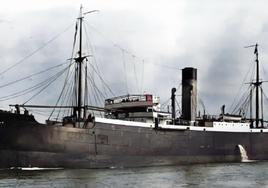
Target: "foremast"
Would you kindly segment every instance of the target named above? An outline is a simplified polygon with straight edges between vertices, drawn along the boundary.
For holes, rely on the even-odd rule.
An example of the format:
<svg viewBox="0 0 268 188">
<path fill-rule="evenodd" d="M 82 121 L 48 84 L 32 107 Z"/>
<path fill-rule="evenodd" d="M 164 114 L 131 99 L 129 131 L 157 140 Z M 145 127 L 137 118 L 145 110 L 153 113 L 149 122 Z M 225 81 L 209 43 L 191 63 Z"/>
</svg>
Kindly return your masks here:
<svg viewBox="0 0 268 188">
<path fill-rule="evenodd" d="M 78 67 L 77 72 L 78 80 L 78 84 L 77 89 L 78 87 L 78 93 L 76 101 L 77 101 L 77 107 L 75 107 L 74 112 L 78 111 L 76 112 L 78 113 L 77 116 L 78 120 L 82 118 L 82 99 L 82 66 L 83 62 L 86 57 L 87 56 L 82 56 L 82 24 L 83 20 L 82 5 L 80 8 L 80 15 L 77 19 L 79 20 L 79 27 L 80 25 L 79 31 L 80 29 L 79 36 L 79 46 L 78 57 L 76 58 L 75 59 L 76 62 Z"/>
<path fill-rule="evenodd" d="M 84 19 L 83 15 L 98 11 L 99 10 L 94 10 L 84 13 L 83 14 L 83 9 L 82 4 L 80 8 L 80 13 L 78 18 L 79 28 L 79 44 L 78 57 L 76 58 L 74 58 L 76 63 L 77 63 L 77 68 L 76 73 L 77 77 L 74 78 L 77 79 L 78 79 L 77 86 L 77 91 L 76 100 L 77 106 L 75 106 L 73 110 L 74 114 L 74 116 L 76 116 L 78 120 L 81 120 L 83 118 L 82 115 L 82 109 L 86 109 L 82 107 L 86 105 L 82 103 L 86 102 L 82 100 L 83 96 L 83 92 L 82 81 L 83 76 L 82 69 L 83 63 L 87 56 L 83 56 L 82 51 L 83 46 L 82 41 L 83 43 L 83 36 L 82 38 L 83 32 L 83 27 L 82 29 L 83 23 L 83 19 Z M 85 112 L 86 114 L 85 110 L 83 116 L 85 116 Z M 85 79 L 86 80 L 88 78 L 85 78 Z M 85 75 L 86 76 L 86 72 Z M 77 115 L 76 113 L 77 111 Z"/>
</svg>

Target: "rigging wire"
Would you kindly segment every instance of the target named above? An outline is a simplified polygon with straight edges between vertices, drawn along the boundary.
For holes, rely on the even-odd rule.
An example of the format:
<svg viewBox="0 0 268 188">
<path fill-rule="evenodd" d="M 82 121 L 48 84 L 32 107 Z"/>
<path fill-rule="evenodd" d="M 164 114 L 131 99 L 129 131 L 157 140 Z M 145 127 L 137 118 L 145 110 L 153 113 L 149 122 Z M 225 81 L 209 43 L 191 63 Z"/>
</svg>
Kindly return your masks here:
<svg viewBox="0 0 268 188">
<path fill-rule="evenodd" d="M 95 27 L 90 24 L 86 21 L 85 22 L 86 24 L 100 36 L 104 39 L 111 43 L 113 46 L 121 51 L 124 51 L 125 53 L 131 55 L 129 56 L 134 56 L 138 59 L 144 64 L 145 60 L 145 59 L 138 56 L 133 53 L 120 45 L 115 42 L 106 36 Z M 152 64 L 157 66 L 161 66 L 161 67 L 174 70 L 178 70 L 180 68 L 176 67 L 165 65 L 158 63 L 150 62 L 146 61 L 146 63 Z"/>
<path fill-rule="evenodd" d="M 240 108 L 242 104 L 245 100 L 245 99 L 247 96 L 247 91 L 243 93 L 242 96 L 242 98 L 241 96 L 238 102 L 237 102 L 232 111 L 231 114 L 233 114 L 237 113 L 237 112 Z"/>
<path fill-rule="evenodd" d="M 70 29 L 74 24 L 72 24 L 67 27 L 61 32 L 57 34 L 49 40 L 48 41 L 44 43 L 44 45 L 36 49 L 30 53 L 20 60 L 14 64 L 5 69 L 1 72 L 0 71 L 0 76 L 9 71 L 17 66 L 21 64 L 26 60 L 44 48 L 49 44 L 55 40 L 59 37 L 64 33 Z"/>
<path fill-rule="evenodd" d="M 93 65 L 93 63 L 92 65 L 89 61 L 89 64 L 93 70 L 97 75 L 102 82 L 107 88 L 110 93 L 114 96 L 115 96 L 115 94 L 109 86 L 97 71 Z"/>
<path fill-rule="evenodd" d="M 71 67 L 71 64 L 73 64 L 74 54 L 74 52 L 76 44 L 76 40 L 78 28 L 78 20 L 77 20 L 75 25 L 75 29 L 74 40 L 72 50 L 71 57 L 70 61 L 71 59 L 69 67 Z M 70 72 L 70 68 L 69 68 L 65 78 L 64 84 L 60 94 L 57 101 L 56 102 L 55 106 L 57 106 L 64 91 L 67 84 L 68 77 Z M 50 119 L 55 110 L 55 107 L 51 112 L 49 118 L 47 119 Z M 60 110 L 58 114 L 59 116 L 60 112 Z"/>
<path fill-rule="evenodd" d="M 93 91 L 92 94 L 93 98 L 95 102 L 95 104 L 98 104 L 99 96 L 95 93 L 97 92 L 95 87 L 93 86 L 95 85 L 91 85 L 91 90 Z M 92 102 L 92 104 L 93 104 L 93 103 Z"/>
<path fill-rule="evenodd" d="M 93 54 L 92 58 L 93 57 L 96 67 L 96 68 L 94 67 L 92 63 L 88 63 L 91 65 L 91 69 L 92 67 L 94 71 L 100 79 L 104 85 L 102 86 L 105 86 L 104 89 L 105 92 L 106 89 L 105 88 L 106 87 L 108 90 L 112 95 L 112 96 L 116 96 L 115 94 L 104 79 L 103 78 L 101 75 L 101 72 L 98 65 L 98 61 L 97 61 L 95 56 Z M 87 24 L 85 24 L 84 30 L 85 28 L 86 37 L 89 39 L 87 29 Z M 91 43 L 90 44 L 90 40 L 88 40 L 86 41 L 89 41 L 89 45 L 92 52 L 94 52 L 95 51 Z M 87 23 L 86 20 L 84 23 Z"/>
<path fill-rule="evenodd" d="M 72 86 L 71 84 L 66 91 L 65 97 L 62 102 L 61 105 L 65 104 L 63 103 L 69 104 L 73 105 L 72 104 L 73 97 L 71 93 L 71 92 L 75 86 L 75 84 L 76 83 L 72 82 Z M 70 114 L 70 111 L 73 109 L 67 109 L 66 108 L 64 112 L 63 110 L 63 114 L 65 113 Z M 58 119 L 59 115 L 59 113 L 57 117 Z M 67 112 L 65 112 L 66 110 L 67 110 Z"/>
<path fill-rule="evenodd" d="M 54 79 L 55 76 L 56 78 L 58 74 L 65 71 L 66 69 L 66 68 L 52 76 L 45 80 L 37 84 L 26 89 L 24 89 L 20 91 L 16 92 L 12 94 L 0 97 L 0 101 L 4 101 L 19 97 L 20 96 L 27 94 L 43 86 L 43 84 L 45 84 L 50 81 Z"/>
<path fill-rule="evenodd" d="M 267 111 L 268 111 L 268 99 L 267 95 L 263 92 L 263 95 L 265 99 L 264 101 L 266 102 L 266 105 L 264 105 Z"/>
<path fill-rule="evenodd" d="M 69 68 L 67 66 L 67 68 L 63 70 L 64 71 L 57 73 L 59 74 L 55 75 L 55 79 L 53 79 L 49 82 L 42 88 L 40 89 L 42 90 L 40 90 L 32 96 L 25 102 L 22 104 L 26 104 L 27 103 L 37 96 L 41 93 L 43 92 L 41 91 L 43 91 L 54 82 Z"/>
<path fill-rule="evenodd" d="M 30 92 L 27 91 L 33 91 L 39 89 L 41 89 L 40 90 L 28 99 L 24 104 L 27 103 L 37 96 L 41 93 L 54 82 L 67 70 L 65 68 L 63 72 L 57 72 L 61 74 L 57 75 L 57 74 L 42 82 L 34 86 L 21 91 L 14 94 L 20 94 L 24 95 Z M 74 81 L 72 86 L 67 87 L 67 78 L 69 73 L 70 67 L 68 67 L 68 71 L 67 75 L 65 79 L 64 85 L 56 104 L 59 104 L 60 100 L 59 98 L 60 98 L 64 95 L 65 99 L 69 100 L 70 98 L 68 94 L 69 93 L 64 94 L 64 90 L 67 91 L 72 87 L 75 94 L 77 90 L 75 87 L 76 86 L 75 81 Z M 93 77 L 87 76 L 87 77 L 91 83 L 91 85 L 93 88 L 95 93 L 94 98 L 95 96 L 95 102 L 100 102 L 100 96 L 104 98 L 105 98 L 105 94 L 102 93 L 96 85 Z M 17 66 L 30 57 L 46 46 L 51 42 L 61 35 L 59 35 L 49 41 L 43 46 L 34 51 L 32 55 L 30 53 L 30 56 L 25 58 L 25 59 L 18 62 L 17 64 L 13 65 L 7 69 L 0 73 L 0 75 L 10 70 L 14 67 Z M 90 64 L 93 68 L 94 72 L 98 75 L 100 79 L 112 94 L 115 95 L 106 83 L 101 76 L 99 69 L 97 64 L 96 63 L 96 68 L 91 64 Z M 48 68 L 47 70 L 41 71 L 39 72 L 18 80 L 8 83 L 10 85 L 24 80 L 32 76 L 34 76 L 48 71 L 54 68 Z M 138 88 L 139 86 L 135 61 L 134 63 L 134 71 L 137 84 Z M 143 67 L 142 65 L 143 70 L 142 72 L 141 89 L 142 91 L 143 85 L 144 64 L 144 60 L 142 58 Z M 125 56 L 125 53 L 131 54 L 127 51 L 122 48 L 120 48 L 123 54 L 121 55 Z M 132 54 L 132 58 L 135 60 L 136 56 Z M 76 32 L 74 38 L 76 39 L 77 28 L 76 27 Z M 73 49 L 75 48 L 75 42 L 74 40 Z M 124 62 L 125 64 L 125 72 L 126 70 L 126 62 Z M 5 87 L 8 85 L 6 84 L 1 87 Z M 77 101 L 73 100 L 74 105 Z M 73 77 L 77 77 L 76 73 Z M 5 97 L 0 97 L 0 99 L 4 98 Z M 61 65 L 58 65 L 54 67 L 57 67 Z M 50 117 L 52 116 L 53 112 L 52 112 Z M 69 29 L 68 27 L 65 32 Z M 96 95 L 98 93 L 101 95 Z M 128 91 L 128 87 L 127 85 L 127 89 Z M 15 97 L 19 97 L 17 96 L 15 95 Z"/>
<path fill-rule="evenodd" d="M 65 79 L 63 87 L 57 100 L 55 104 L 55 106 L 57 106 L 63 94 L 67 84 L 68 79 L 70 72 L 70 68 L 73 64 L 74 62 L 71 61 L 69 65 L 69 66 Z M 50 119 L 50 118 L 54 112 L 55 110 L 55 108 L 53 108 L 50 115 L 48 119 Z"/>
<path fill-rule="evenodd" d="M 103 98 L 103 99 L 107 98 L 105 96 L 99 89 L 96 85 L 94 81 L 90 75 L 87 76 L 89 77 L 87 77 L 91 83 L 91 84 L 95 90 L 96 91 L 98 91 L 95 93 L 99 93 Z M 97 94 L 97 96 L 98 96 L 98 95 Z"/>
<path fill-rule="evenodd" d="M 128 50 L 124 48 L 120 45 L 116 43 L 112 40 L 106 36 L 95 27 L 90 24 L 86 21 L 85 22 L 87 25 L 88 23 L 88 26 L 98 34 L 104 39 L 110 42 L 112 45 L 120 50 L 124 50 L 125 52 L 126 53 L 130 55 L 131 56 L 135 56 L 140 59 L 143 60 L 143 58 L 140 58 Z"/>
<path fill-rule="evenodd" d="M 144 60 L 142 60 L 142 65 L 141 78 L 140 82 L 141 81 L 140 85 L 142 87 L 140 89 L 140 93 L 144 92 L 143 91 L 143 86 L 144 82 L 143 78 L 144 80 Z"/>
<path fill-rule="evenodd" d="M 63 97 L 62 98 L 61 106 L 62 105 L 65 103 L 66 104 L 70 104 L 70 106 L 72 106 L 72 102 L 73 98 L 72 94 L 71 90 L 72 92 L 74 86 L 74 82 L 71 82 L 71 84 L 67 89 Z M 65 114 L 70 114 L 70 110 L 73 110 L 71 109 L 60 109 L 59 108 L 58 113 L 56 117 L 56 119 L 57 121 L 61 113 L 64 115 Z M 49 119 L 51 118 L 54 112 L 50 114 Z M 72 73 L 70 75 L 74 74 L 74 71 L 72 71 Z M 70 78 L 72 78 L 71 76 Z"/>
<path fill-rule="evenodd" d="M 122 57 L 123 68 L 123 72 L 125 79 L 125 85 L 127 93 L 129 93 L 128 86 L 128 81 L 126 73 L 127 71 L 126 70 L 126 66 L 125 53 L 124 49 L 121 49 Z"/>
<path fill-rule="evenodd" d="M 234 106 L 236 103 L 237 99 L 238 99 L 242 89 L 245 83 L 246 79 L 247 79 L 249 74 L 251 73 L 250 78 L 251 81 L 254 75 L 255 63 L 252 63 L 251 67 L 250 65 L 249 68 L 244 77 L 241 85 L 240 86 L 238 91 L 234 98 L 232 103 L 228 109 L 227 111 L 234 111 L 235 106 L 234 108 Z"/>
<path fill-rule="evenodd" d="M 86 62 L 85 71 L 85 88 L 84 101 L 84 105 L 89 104 L 88 101 L 89 94 L 88 81 L 87 77 L 88 73 L 88 67 Z"/>
<path fill-rule="evenodd" d="M 138 88 L 139 88 L 139 84 L 137 75 L 136 66 L 135 60 L 136 56 L 132 55 L 134 56 L 132 56 L 134 60 L 133 63 L 133 67 L 135 79 L 137 87 Z"/>
<path fill-rule="evenodd" d="M 169 105 L 170 99 L 169 97 L 166 101 L 165 99 L 165 102 L 161 103 L 161 108 L 164 112 L 165 108 L 167 108 Z"/>
<path fill-rule="evenodd" d="M 91 49 L 90 50 L 88 53 L 89 55 L 91 50 L 92 54 L 96 54 L 95 47 L 92 46 L 94 46 L 89 39 L 90 39 L 88 33 L 87 29 L 87 25 L 84 22 L 84 27 L 83 27 L 85 31 L 85 34 L 87 39 L 86 41 L 87 49 Z M 102 75 L 102 74 L 99 68 L 99 64 L 95 56 L 96 55 L 93 55 L 89 56 L 93 58 L 94 65 L 96 66 L 95 72 L 95 74 L 96 72 L 101 79 L 102 81 L 103 79 L 101 75 Z M 106 85 L 103 85 L 103 89 L 106 94 L 106 89 L 108 89 L 104 86 Z M 113 93 L 111 94 L 114 96 L 116 96 Z M 91 65 L 93 66 L 93 62 Z M 86 60 L 88 61 L 87 58 Z M 110 88 L 109 90 L 111 90 Z"/>
<path fill-rule="evenodd" d="M 176 115 L 178 111 L 179 115 L 182 115 L 182 110 L 178 101 L 177 100 L 176 98 L 175 101 L 176 105 L 177 103 L 178 110 L 176 111 Z"/>
<path fill-rule="evenodd" d="M 86 21 L 85 20 L 86 25 L 90 26 L 89 27 L 103 38 L 111 43 L 114 47 L 119 49 L 120 50 L 122 54 L 123 64 L 124 72 L 125 82 L 127 93 L 129 93 L 129 88 L 127 83 L 128 83 L 127 77 L 126 74 L 127 70 L 126 69 L 125 54 L 129 54 L 132 58 L 133 57 L 140 59 L 142 63 L 142 76 L 141 83 L 142 81 L 141 87 L 141 91 L 142 93 L 143 86 L 143 82 L 144 82 L 143 78 L 144 72 L 144 67 L 145 61 L 144 59 L 139 57 L 128 50 L 124 48 L 120 45 L 116 43 L 107 37 L 95 27 L 90 24 Z M 156 63 L 148 62 L 151 63 L 154 65 L 160 66 L 166 68 L 176 70 L 178 70 L 178 67 L 174 67 L 166 65 L 160 64 L 161 63 Z M 137 73 L 135 73 L 135 76 L 137 76 Z M 135 70 L 137 68 L 134 68 L 134 72 Z"/>
<path fill-rule="evenodd" d="M 261 64 L 263 72 L 265 76 L 265 80 L 267 80 L 268 78 L 268 74 L 263 65 L 264 64 Z"/>
<path fill-rule="evenodd" d="M 62 63 L 55 66 L 50 67 L 42 71 L 35 73 L 19 79 L 12 81 L 2 85 L 0 85 L 0 88 L 2 88 L 18 83 L 29 78 L 39 75 L 43 73 L 45 73 L 49 71 L 64 65 L 67 64 L 66 62 L 64 63 Z"/>
<path fill-rule="evenodd" d="M 86 21 L 85 22 L 86 24 L 100 36 L 104 39 L 111 43 L 115 48 L 117 48 L 122 51 L 122 50 L 126 51 L 124 52 L 130 55 L 130 56 L 134 56 L 140 60 L 141 62 L 145 62 L 145 59 L 138 56 L 133 53 L 129 50 L 128 50 L 115 42 L 108 37 L 100 31 L 97 28 L 90 24 Z M 147 62 L 146 60 L 146 63 L 150 63 L 155 65 L 164 67 L 170 69 L 174 69 L 178 70 L 178 67 L 174 67 L 165 65 L 159 63 Z"/>
<path fill-rule="evenodd" d="M 246 91 L 245 91 L 236 105 L 233 109 L 234 110 L 230 113 L 233 114 L 239 113 L 239 111 L 243 106 L 246 101 L 247 103 L 248 98 L 249 100 L 250 94 L 250 90 L 252 86 L 250 84 L 248 88 Z"/>
<path fill-rule="evenodd" d="M 206 111 L 206 108 L 204 102 L 200 96 L 199 95 L 198 100 L 201 105 L 203 109 L 203 113 L 205 113 L 202 115 L 205 115 Z M 199 110 L 200 110 L 200 109 L 199 108 Z"/>
</svg>

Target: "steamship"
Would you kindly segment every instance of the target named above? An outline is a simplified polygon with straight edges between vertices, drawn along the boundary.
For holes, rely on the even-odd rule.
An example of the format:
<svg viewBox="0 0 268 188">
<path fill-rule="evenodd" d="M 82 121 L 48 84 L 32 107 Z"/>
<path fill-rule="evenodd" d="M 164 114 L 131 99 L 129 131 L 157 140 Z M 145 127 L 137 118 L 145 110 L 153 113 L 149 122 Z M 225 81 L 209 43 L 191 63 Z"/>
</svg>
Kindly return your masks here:
<svg viewBox="0 0 268 188">
<path fill-rule="evenodd" d="M 151 94 L 127 95 L 109 98 L 104 101 L 104 107 L 88 106 L 83 98 L 86 94 L 83 87 L 86 77 L 84 69 L 88 56 L 83 56 L 82 49 L 82 25 L 84 17 L 81 9 L 80 16 L 77 20 L 76 31 L 75 35 L 78 39 L 79 49 L 77 55 L 72 59 L 75 70 L 75 99 L 72 105 L 67 106 L 57 105 L 53 106 L 37 105 L 11 105 L 16 111 L 0 111 L 0 168 L 23 167 L 39 167 L 88 168 L 131 167 L 187 164 L 192 163 L 237 162 L 244 160 L 245 152 L 248 160 L 268 160 L 268 145 L 263 143 L 268 142 L 268 130 L 263 119 L 260 115 L 260 87 L 262 83 L 259 78 L 258 44 L 255 45 L 256 65 L 256 80 L 251 83 L 252 89 L 250 99 L 251 103 L 255 102 L 255 107 L 251 106 L 251 111 L 256 109 L 255 117 L 246 118 L 245 113 L 231 114 L 226 114 L 223 107 L 220 116 L 197 115 L 197 69 L 190 67 L 182 69 L 181 115 L 176 117 L 176 88 L 171 89 L 171 112 L 160 111 L 160 98 Z M 27 108 L 40 108 L 69 109 L 70 114 L 57 121 L 48 120 L 44 123 L 40 123 L 28 112 Z M 94 115 L 93 111 L 100 111 L 104 116 Z M 253 96 L 257 97 L 252 100 Z"/>
</svg>

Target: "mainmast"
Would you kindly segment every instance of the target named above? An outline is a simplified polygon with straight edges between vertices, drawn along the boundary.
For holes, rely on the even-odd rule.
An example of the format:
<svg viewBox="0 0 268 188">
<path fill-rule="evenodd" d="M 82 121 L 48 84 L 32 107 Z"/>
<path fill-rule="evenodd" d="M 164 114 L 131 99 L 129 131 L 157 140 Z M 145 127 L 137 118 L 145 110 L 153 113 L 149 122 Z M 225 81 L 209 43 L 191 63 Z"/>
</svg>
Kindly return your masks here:
<svg viewBox="0 0 268 188">
<path fill-rule="evenodd" d="M 254 83 L 256 88 L 256 128 L 260 127 L 259 126 L 259 88 L 261 84 L 261 82 L 259 80 L 259 66 L 258 51 L 258 45 L 256 42 L 254 53 L 256 56 L 255 63 L 256 61 L 256 82 Z"/>
<path fill-rule="evenodd" d="M 259 75 L 259 66 L 258 49 L 258 45 L 257 43 L 254 45 L 246 46 L 246 48 L 252 47 L 256 48 L 254 50 L 255 57 L 256 56 L 255 60 L 256 64 L 256 82 L 252 82 L 252 84 L 254 84 L 256 91 L 255 89 L 256 94 L 255 92 L 256 97 L 255 102 L 256 102 L 255 105 L 255 111 L 256 109 L 255 114 L 256 118 L 255 119 L 256 125 L 255 123 L 256 127 L 256 128 L 263 127 L 263 122 L 261 118 L 261 126 L 259 126 L 260 119 L 259 116 L 259 89 L 262 83 L 260 80 Z M 251 95 L 252 97 L 252 93 L 251 91 Z"/>
</svg>

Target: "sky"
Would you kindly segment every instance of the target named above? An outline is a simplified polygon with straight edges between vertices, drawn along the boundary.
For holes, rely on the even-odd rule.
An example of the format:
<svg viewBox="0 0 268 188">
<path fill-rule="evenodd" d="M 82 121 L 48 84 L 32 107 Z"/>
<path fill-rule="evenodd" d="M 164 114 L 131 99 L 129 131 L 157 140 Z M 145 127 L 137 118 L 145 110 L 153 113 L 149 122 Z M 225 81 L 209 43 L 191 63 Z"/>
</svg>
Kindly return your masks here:
<svg viewBox="0 0 268 188">
<path fill-rule="evenodd" d="M 267 2 L 259 0 L 254 1 L 246 0 L 204 0 L 200 1 L 192 0 L 109 0 L 74 1 L 68 0 L 59 0 L 55 1 L 47 0 L 10 0 L 0 4 L 0 56 L 1 60 L 0 70 L 4 70 L 27 56 L 59 34 L 57 38 L 13 69 L 3 74 L 0 73 L 0 81 L 1 97 L 29 86 L 34 82 L 43 78 L 28 78 L 25 83 L 1 88 L 1 85 L 42 70 L 48 67 L 65 62 L 71 56 L 74 28 L 74 24 L 78 15 L 81 3 L 85 12 L 96 9 L 100 11 L 86 16 L 87 36 L 92 47 L 88 52 L 93 58 L 92 62 L 98 64 L 103 78 L 116 95 L 143 93 L 151 93 L 160 96 L 162 103 L 170 99 L 170 91 L 172 87 L 180 88 L 181 80 L 181 69 L 185 67 L 194 67 L 198 69 L 198 96 L 203 102 L 209 114 L 219 114 L 221 105 L 225 104 L 227 109 L 230 109 L 236 96 L 242 93 L 241 86 L 245 86 L 245 75 L 253 69 L 254 59 L 253 49 L 243 47 L 254 44 L 259 43 L 259 56 L 261 64 L 261 78 L 267 81 L 268 61 L 268 19 Z M 54 85 L 51 89 L 34 99 L 31 103 L 54 104 L 59 94 L 59 85 Z M 0 108 L 7 108 L 8 104 L 23 103 L 31 96 L 23 96 L 7 101 L 0 101 Z M 264 91 L 268 88 L 264 83 Z M 177 95 L 181 95 L 179 89 Z"/>
</svg>

